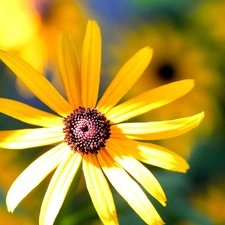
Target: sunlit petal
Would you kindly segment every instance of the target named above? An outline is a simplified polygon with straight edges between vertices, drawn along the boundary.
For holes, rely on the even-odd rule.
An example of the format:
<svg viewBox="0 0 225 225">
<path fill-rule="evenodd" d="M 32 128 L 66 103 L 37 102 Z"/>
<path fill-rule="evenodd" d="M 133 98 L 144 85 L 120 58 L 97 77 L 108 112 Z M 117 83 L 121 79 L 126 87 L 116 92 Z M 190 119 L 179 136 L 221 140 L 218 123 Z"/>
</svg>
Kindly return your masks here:
<svg viewBox="0 0 225 225">
<path fill-rule="evenodd" d="M 175 153 L 167 149 L 155 144 L 143 142 L 139 142 L 126 139 L 115 139 L 111 138 L 109 141 L 111 146 L 114 146 L 113 151 L 117 154 L 123 156 L 129 156 L 138 159 L 139 161 L 169 170 L 179 172 L 186 172 L 189 167 L 189 166 L 185 160 L 181 157 Z"/>
<path fill-rule="evenodd" d="M 147 47 L 145 47 L 139 51 L 123 66 L 114 79 L 108 87 L 100 100 L 97 107 L 101 112 L 106 113 L 115 106 L 124 95 L 129 91 L 139 78 L 142 74 L 148 65 L 152 56 L 152 50 Z"/>
<path fill-rule="evenodd" d="M 4 131 L 0 131 L 0 147 L 2 148 L 15 149 L 22 149 L 41 146 L 49 145 L 63 141 L 64 135 L 61 127 L 54 127 L 52 128 L 40 128 L 26 129 L 14 130 Z"/>
<path fill-rule="evenodd" d="M 113 109 L 106 113 L 107 118 L 112 122 L 114 123 L 118 123 L 127 120 L 131 118 L 145 113 L 153 109 L 155 109 L 165 105 L 181 97 L 189 92 L 194 86 L 194 81 L 192 80 L 183 80 L 164 85 L 159 87 L 143 93 L 129 100 L 114 107 Z"/>
<path fill-rule="evenodd" d="M 175 137 L 189 131 L 197 126 L 204 117 L 204 112 L 188 117 L 164 121 L 139 122 L 133 123 L 125 121 L 170 103 L 188 93 L 194 87 L 194 81 L 190 79 L 178 81 L 150 90 L 122 103 L 122 99 L 133 86 L 147 67 L 152 57 L 152 49 L 146 47 L 137 52 L 121 69 L 106 90 L 102 97 L 98 97 L 98 91 L 100 82 L 101 58 L 101 33 L 98 25 L 93 19 L 88 22 L 79 62 L 72 39 L 68 34 L 63 34 L 61 39 L 58 60 L 59 72 L 67 97 L 66 101 L 48 80 L 24 61 L 14 54 L 0 51 L 0 58 L 33 93 L 45 104 L 59 115 L 51 114 L 19 102 L 0 97 L 0 112 L 15 119 L 41 128 L 0 131 L 0 148 L 13 149 L 25 149 L 54 144 L 56 146 L 42 155 L 26 168 L 12 185 L 7 195 L 7 208 L 12 213 L 19 203 L 48 175 L 55 170 L 42 203 L 39 219 L 39 225 L 53 225 L 70 187 L 72 182 L 77 179 L 77 171 L 83 169 L 84 176 L 87 188 L 94 206 L 101 220 L 104 225 L 119 225 L 116 210 L 109 182 L 146 224 L 162 225 L 164 223 L 145 193 L 149 193 L 165 207 L 166 198 L 163 189 L 155 177 L 143 164 L 145 163 L 168 170 L 180 172 L 186 172 L 190 167 L 185 160 L 175 153 L 158 145 L 147 142 L 147 140 L 158 140 Z"/>
<path fill-rule="evenodd" d="M 148 224 L 154 224 L 159 225 L 164 224 L 157 212 L 147 197 L 142 190 L 132 178 L 111 158 L 109 154 L 107 154 L 103 149 L 99 152 L 98 156 L 99 162 L 104 172 L 109 180 L 117 191 L 127 202 L 140 217 Z"/>
<path fill-rule="evenodd" d="M 27 87 L 44 103 L 50 108 L 57 113 L 62 116 L 66 116 L 72 109 L 72 108 L 69 104 L 59 93 L 48 80 L 31 66 L 20 58 L 14 54 L 2 51 L 0 51 L 0 58 L 15 74 L 18 78 L 20 78 Z"/>
<path fill-rule="evenodd" d="M 85 36 L 82 50 L 81 67 L 81 83 L 82 87 L 81 91 L 82 103 L 84 107 L 95 107 L 98 96 L 98 91 L 100 80 L 101 55 L 101 37 L 100 30 L 97 23 L 94 21 L 90 20 L 87 25 L 87 28 Z"/>
<path fill-rule="evenodd" d="M 165 204 L 166 198 L 163 190 L 161 186 L 152 173 L 138 161 L 135 159 L 131 157 L 127 156 L 121 156 L 115 153 L 114 149 L 113 151 L 113 145 L 111 149 L 110 147 L 110 143 L 108 143 L 108 145 L 106 149 L 109 153 L 112 158 L 117 162 L 134 178 L 154 197 L 163 205 L 165 206 Z"/>
<path fill-rule="evenodd" d="M 170 138 L 178 136 L 187 132 L 191 130 L 199 125 L 204 116 L 204 113 L 200 113 L 193 116 L 183 118 L 179 119 L 164 121 L 157 122 L 129 123 L 122 123 L 111 127 L 112 134 L 121 133 L 125 134 L 127 138 L 135 139 L 140 140 L 153 140 Z"/>
<path fill-rule="evenodd" d="M 10 188 L 7 195 L 6 202 L 8 209 L 8 211 L 13 212 L 14 210 L 21 200 L 27 196 L 44 178 L 54 170 L 63 158 L 65 153 L 65 151 L 69 151 L 68 146 L 67 146 L 63 143 L 62 143 L 47 152 L 41 156 L 26 168 L 14 182 Z"/>
<path fill-rule="evenodd" d="M 83 170 L 86 182 L 87 188 L 91 197 L 93 203 L 97 212 L 98 212 L 99 216 L 104 224 L 114 225 L 118 224 L 117 216 L 115 207 L 112 195 L 107 182 L 97 160 L 96 156 L 95 155 L 87 154 L 89 155 L 84 155 L 83 160 Z"/>
<path fill-rule="evenodd" d="M 61 41 L 61 44 L 59 49 L 58 60 L 60 75 L 63 82 L 69 103 L 74 107 L 72 108 L 79 108 L 77 107 L 81 105 L 81 98 L 80 96 L 81 92 L 80 88 L 81 84 L 80 77 L 80 70 L 78 65 L 78 61 L 75 49 L 75 47 L 71 38 L 68 34 L 63 34 Z"/>
<path fill-rule="evenodd" d="M 76 154 L 72 151 L 68 151 L 64 156 L 64 158 L 57 168 L 51 180 L 44 198 L 41 208 L 40 216 L 39 220 L 39 224 L 44 225 L 52 225 L 63 203 L 69 188 L 79 167 L 81 163 L 82 158 L 80 154 Z"/>
<path fill-rule="evenodd" d="M 16 119 L 29 124 L 46 127 L 58 126 L 62 126 L 62 118 L 58 116 L 51 114 L 35 108 L 23 103 L 16 101 L 8 99 L 0 98 L 0 112 Z"/>
</svg>

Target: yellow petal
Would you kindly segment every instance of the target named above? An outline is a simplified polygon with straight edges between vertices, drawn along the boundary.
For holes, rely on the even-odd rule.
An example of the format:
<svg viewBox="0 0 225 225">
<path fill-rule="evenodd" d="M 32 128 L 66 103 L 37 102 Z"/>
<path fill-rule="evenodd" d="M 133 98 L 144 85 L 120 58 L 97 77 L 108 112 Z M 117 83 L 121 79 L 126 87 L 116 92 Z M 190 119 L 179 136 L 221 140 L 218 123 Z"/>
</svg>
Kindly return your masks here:
<svg viewBox="0 0 225 225">
<path fill-rule="evenodd" d="M 48 151 L 37 159 L 24 170 L 14 182 L 10 188 L 7 194 L 6 201 L 7 207 L 9 212 L 13 212 L 16 207 L 20 202 L 20 201 L 28 195 L 44 178 L 54 170 L 63 158 L 65 153 L 65 151 L 70 151 L 65 143 L 62 143 Z"/>
<path fill-rule="evenodd" d="M 183 80 L 175 82 L 165 85 L 159 87 L 143 93 L 123 103 L 116 106 L 106 114 L 106 117 L 113 123 L 118 123 L 129 119 L 147 112 L 153 109 L 155 109 L 165 105 L 181 97 L 186 94 L 192 89 L 194 85 L 194 81 L 189 79 L 187 80 Z"/>
<path fill-rule="evenodd" d="M 20 78 L 27 87 L 44 103 L 50 108 L 61 116 L 66 117 L 71 110 L 72 112 L 72 108 L 69 104 L 59 93 L 46 78 L 34 69 L 34 68 L 17 56 L 11 53 L 0 51 L 0 58 L 15 74 L 18 78 Z"/>
<path fill-rule="evenodd" d="M 113 151 L 117 154 L 123 156 L 127 156 L 126 155 L 137 159 L 138 160 L 151 165 L 163 168 L 169 170 L 179 172 L 186 172 L 189 167 L 189 166 L 185 160 L 181 157 L 175 153 L 167 149 L 157 145 L 151 143 L 132 141 L 133 140 L 124 139 L 118 140 L 120 139 L 114 139 L 112 138 L 108 140 L 108 144 L 110 141 L 110 145 L 114 146 Z"/>
<path fill-rule="evenodd" d="M 76 54 L 75 47 L 71 38 L 68 34 L 63 34 L 61 41 L 61 44 L 59 48 L 58 61 L 60 74 L 67 96 L 69 102 L 73 107 L 74 109 L 79 107 L 81 104 L 81 92 L 80 88 L 81 84 L 80 77 L 80 70 L 78 64 L 77 56 Z"/>
<path fill-rule="evenodd" d="M 99 151 L 98 158 L 100 164 L 104 172 L 109 180 L 117 191 L 127 202 L 140 217 L 148 224 L 155 224 L 157 225 L 164 224 L 157 212 L 143 191 L 131 177 L 116 163 L 104 149 L 101 149 L 101 151 Z"/>
<path fill-rule="evenodd" d="M 84 107 L 95 107 L 98 96 L 98 91 L 100 80 L 101 55 L 101 37 L 100 30 L 98 24 L 94 21 L 90 20 L 87 25 L 86 33 L 85 36 L 82 50 L 81 67 L 81 92 L 82 102 Z"/>
<path fill-rule="evenodd" d="M 111 191 L 110 192 L 109 186 L 100 167 L 96 157 L 97 156 L 89 154 L 83 156 L 83 170 L 86 182 L 87 188 L 91 197 L 92 201 L 99 216 L 103 223 L 104 224 L 110 225 L 114 225 L 118 224 L 117 216 L 115 207 Z"/>
<path fill-rule="evenodd" d="M 51 180 L 44 198 L 41 208 L 39 220 L 39 224 L 44 225 L 52 225 L 63 203 L 69 188 L 79 167 L 81 163 L 82 158 L 80 154 L 77 154 L 72 151 L 69 151 L 68 154 L 66 153 L 63 160 L 59 165 L 54 174 Z"/>
<path fill-rule="evenodd" d="M 129 91 L 139 78 L 142 74 L 148 65 L 152 56 L 152 50 L 147 47 L 145 47 L 139 51 L 123 66 L 114 79 L 108 87 L 102 97 L 99 101 L 98 105 L 98 109 L 103 113 L 106 113 L 115 106 L 124 95 Z"/>
<path fill-rule="evenodd" d="M 42 128 L 24 129 L 16 130 L 0 131 L 0 148 L 15 149 L 22 149 L 34 147 L 43 146 L 52 144 L 63 141 L 64 135 L 61 127 L 56 127 L 52 128 Z"/>
<path fill-rule="evenodd" d="M 204 117 L 204 113 L 203 112 L 189 117 L 179 119 L 163 121 L 158 122 L 136 123 L 122 123 L 111 127 L 111 132 L 115 134 L 117 133 L 121 133 L 125 134 L 127 138 L 141 140 L 154 140 L 170 138 L 178 136 L 187 132 L 198 126 L 201 121 Z"/>
<path fill-rule="evenodd" d="M 0 98 L 0 112 L 5 114 L 16 119 L 29 124 L 46 127 L 58 126 L 62 126 L 62 118 L 58 116 L 43 111 L 35 108 L 23 103 L 16 101 L 8 99 Z"/>
<path fill-rule="evenodd" d="M 163 190 L 161 186 L 152 173 L 138 161 L 136 159 L 126 156 L 121 156 L 115 153 L 113 149 L 113 146 L 110 147 L 110 143 L 108 143 L 106 150 L 108 151 L 110 156 L 117 162 L 134 178 L 155 198 L 163 205 L 165 206 L 165 204 L 166 198 Z"/>
</svg>

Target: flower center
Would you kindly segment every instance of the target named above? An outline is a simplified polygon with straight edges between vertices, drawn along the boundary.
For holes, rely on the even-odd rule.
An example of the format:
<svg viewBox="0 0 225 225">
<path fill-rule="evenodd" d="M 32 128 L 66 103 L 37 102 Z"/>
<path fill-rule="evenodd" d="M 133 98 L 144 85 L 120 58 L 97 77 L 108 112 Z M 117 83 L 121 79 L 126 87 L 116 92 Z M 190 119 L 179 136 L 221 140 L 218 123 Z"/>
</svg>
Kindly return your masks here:
<svg viewBox="0 0 225 225">
<path fill-rule="evenodd" d="M 161 65 L 157 68 L 157 70 L 158 76 L 164 81 L 168 82 L 174 79 L 176 75 L 176 73 L 175 69 L 173 65 L 169 63 L 165 63 Z"/>
<path fill-rule="evenodd" d="M 70 115 L 63 119 L 63 123 L 65 126 L 63 129 L 65 136 L 64 140 L 70 147 L 72 151 L 86 154 L 90 153 L 97 154 L 101 147 L 105 147 L 106 141 L 110 136 L 110 121 L 106 119 L 105 115 L 100 113 L 94 108 L 89 108 L 79 107 L 72 113 Z"/>
</svg>

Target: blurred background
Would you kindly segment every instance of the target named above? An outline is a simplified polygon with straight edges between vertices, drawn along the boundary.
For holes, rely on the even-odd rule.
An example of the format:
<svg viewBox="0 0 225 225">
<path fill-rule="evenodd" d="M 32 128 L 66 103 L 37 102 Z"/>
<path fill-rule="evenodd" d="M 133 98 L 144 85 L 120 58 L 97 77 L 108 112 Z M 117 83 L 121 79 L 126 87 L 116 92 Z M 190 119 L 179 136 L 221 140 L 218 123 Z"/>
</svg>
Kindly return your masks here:
<svg viewBox="0 0 225 225">
<path fill-rule="evenodd" d="M 189 116 L 205 110 L 205 119 L 199 127 L 192 131 L 179 137 L 156 142 L 186 158 L 190 165 L 190 170 L 185 174 L 175 173 L 148 166 L 160 182 L 167 196 L 167 206 L 163 207 L 149 195 L 149 197 L 165 222 L 172 225 L 225 225 L 225 125 L 224 121 L 225 109 L 225 91 L 224 87 L 225 79 L 225 0 L 178 0 L 118 0 L 110 1 L 100 0 L 96 1 L 86 0 L 81 1 L 69 0 L 0 0 L 0 48 L 18 54 L 46 76 L 63 95 L 63 90 L 57 70 L 57 53 L 58 39 L 62 31 L 70 32 L 77 47 L 78 56 L 80 52 L 86 25 L 88 19 L 95 19 L 99 23 L 102 34 L 103 44 L 100 95 L 123 64 L 141 48 L 148 45 L 154 50 L 153 59 L 141 78 L 125 98 L 129 98 L 141 92 L 181 79 L 195 79 L 196 85 L 192 92 L 173 103 L 136 118 L 136 121 L 146 121 L 165 120 Z M 49 148 L 42 147 L 30 150 L 18 151 L 0 149 L 0 220 L 1 224 L 36 225 L 42 200 L 51 176 L 44 181 L 22 201 L 13 214 L 8 213 L 6 208 L 5 199 L 8 189 L 17 176 L 35 159 Z M 55 225 L 83 225 L 88 224 L 101 225 L 86 189 L 83 176 L 78 184 L 73 183 L 65 202 L 56 220 Z M 15 99 L 48 111 L 50 110 L 33 96 L 31 92 L 0 62 L 0 97 Z M 144 223 L 112 188 L 121 225 L 143 225 Z M 0 114 L 0 130 L 26 128 L 32 127 Z"/>
</svg>

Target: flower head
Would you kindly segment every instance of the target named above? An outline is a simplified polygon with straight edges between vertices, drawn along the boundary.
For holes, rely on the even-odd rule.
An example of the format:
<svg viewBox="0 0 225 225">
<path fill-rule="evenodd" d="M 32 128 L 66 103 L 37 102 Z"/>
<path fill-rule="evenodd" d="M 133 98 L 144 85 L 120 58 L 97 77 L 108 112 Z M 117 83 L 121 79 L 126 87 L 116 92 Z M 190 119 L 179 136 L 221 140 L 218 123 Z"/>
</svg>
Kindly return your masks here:
<svg viewBox="0 0 225 225">
<path fill-rule="evenodd" d="M 1 32 L 0 39 L 0 48 L 19 54 L 21 58 L 28 62 L 30 64 L 36 69 L 43 72 L 47 68 L 52 70 L 53 77 L 52 75 L 51 81 L 57 87 L 62 89 L 61 84 L 55 72 L 55 64 L 57 57 L 56 44 L 61 32 L 65 31 L 70 33 L 74 41 L 78 44 L 82 43 L 83 30 L 85 27 L 85 23 L 87 16 L 81 4 L 72 0 L 59 0 L 55 1 L 51 0 L 26 0 L 22 1 L 18 0 L 0 0 L 0 28 Z M 20 79 L 16 79 L 16 87 L 19 94 L 25 98 L 29 98 L 33 97 L 32 93 L 26 89 Z"/>
<path fill-rule="evenodd" d="M 194 79 L 197 84 L 195 89 L 190 93 L 174 102 L 165 106 L 163 110 L 159 109 L 142 115 L 140 119 L 145 120 L 150 117 L 154 120 L 164 120 L 191 115 L 202 109 L 207 113 L 207 117 L 201 127 L 197 132 L 193 132 L 173 139 L 167 139 L 160 141 L 160 143 L 187 158 L 191 155 L 197 140 L 196 135 L 207 137 L 214 129 L 221 117 L 221 111 L 216 99 L 217 99 L 222 89 L 222 82 L 221 78 L 214 68 L 211 66 L 208 54 L 212 55 L 211 52 L 207 51 L 200 47 L 193 38 L 191 33 L 185 32 L 181 32 L 169 23 L 158 23 L 154 24 L 142 24 L 138 27 L 125 33 L 122 37 L 119 47 L 115 46 L 110 47 L 115 60 L 120 61 L 124 61 L 127 57 L 138 49 L 143 45 L 150 45 L 154 50 L 154 56 L 151 61 L 151 65 L 146 69 L 141 77 L 127 96 L 127 99 L 140 93 L 175 81 L 186 79 Z M 117 53 L 120 47 L 120 54 Z"/>
<path fill-rule="evenodd" d="M 29 124 L 40 126 L 40 128 L 0 131 L 0 147 L 11 149 L 21 149 L 56 144 L 56 146 L 49 150 L 33 162 L 15 181 L 8 192 L 6 201 L 8 210 L 12 212 L 23 198 L 33 189 L 50 173 L 55 170 L 47 190 L 41 207 L 39 223 L 45 225 L 53 224 L 64 200 L 71 183 L 79 167 L 82 166 L 87 188 L 100 218 L 104 224 L 118 224 L 115 205 L 106 177 L 118 192 L 147 224 L 163 224 L 162 220 L 140 186 L 145 189 L 163 205 L 165 205 L 166 197 L 159 183 L 153 175 L 141 162 L 143 162 L 173 171 L 185 172 L 189 167 L 186 161 L 173 152 L 162 147 L 142 140 L 154 140 L 175 137 L 192 129 L 198 125 L 203 117 L 203 113 L 189 117 L 165 121 L 135 123 L 123 122 L 129 119 L 169 103 L 186 94 L 194 85 L 194 80 L 182 80 L 145 92 L 127 101 L 118 104 L 122 97 L 131 89 L 148 65 L 152 56 L 152 50 L 146 47 L 137 52 L 121 69 L 98 101 L 98 89 L 100 81 L 101 51 L 101 40 L 100 29 L 95 21 L 89 21 L 87 27 L 83 45 L 80 64 L 79 65 L 72 41 L 68 35 L 63 36 L 59 53 L 59 68 L 62 81 L 66 92 L 67 100 L 63 98 L 47 79 L 18 57 L 12 54 L 1 51 L 0 58 L 30 89 L 34 94 L 58 115 L 54 115 L 10 99 L 0 99 L 0 112 Z"/>
</svg>

